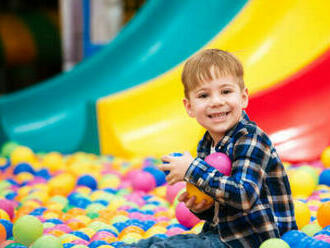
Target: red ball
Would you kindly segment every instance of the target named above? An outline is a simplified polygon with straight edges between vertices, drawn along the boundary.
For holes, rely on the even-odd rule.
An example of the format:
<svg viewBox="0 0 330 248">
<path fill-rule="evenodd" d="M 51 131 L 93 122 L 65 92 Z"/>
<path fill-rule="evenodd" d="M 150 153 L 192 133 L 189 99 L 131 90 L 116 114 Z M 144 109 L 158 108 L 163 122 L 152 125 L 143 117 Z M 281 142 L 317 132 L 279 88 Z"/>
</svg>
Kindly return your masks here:
<svg viewBox="0 0 330 248">
<path fill-rule="evenodd" d="M 216 152 L 209 155 L 205 158 L 205 161 L 210 165 L 222 173 L 227 176 L 230 176 L 232 167 L 231 161 L 229 157 L 225 154 L 220 152 Z"/>
</svg>

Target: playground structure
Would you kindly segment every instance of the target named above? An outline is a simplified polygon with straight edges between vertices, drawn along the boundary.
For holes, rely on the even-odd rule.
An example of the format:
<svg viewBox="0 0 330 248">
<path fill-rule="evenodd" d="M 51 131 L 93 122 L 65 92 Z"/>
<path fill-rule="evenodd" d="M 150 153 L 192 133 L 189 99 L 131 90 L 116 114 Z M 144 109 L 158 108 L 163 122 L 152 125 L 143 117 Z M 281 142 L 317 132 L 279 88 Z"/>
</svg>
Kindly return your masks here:
<svg viewBox="0 0 330 248">
<path fill-rule="evenodd" d="M 40 151 L 57 151 L 69 153 L 79 150 L 128 157 L 153 155 L 158 156 L 169 152 L 187 150 L 192 151 L 204 131 L 185 115 L 181 100 L 183 96 L 180 81 L 182 62 L 192 54 L 205 47 L 221 48 L 232 52 L 240 58 L 244 65 L 246 72 L 245 80 L 251 96 L 248 113 L 271 137 L 277 147 L 282 158 L 289 161 L 315 160 L 329 143 L 330 132 L 328 111 L 330 104 L 327 94 L 330 87 L 328 83 L 330 75 L 327 69 L 329 62 L 330 18 L 326 10 L 329 3 L 325 1 L 288 1 L 269 3 L 257 0 L 245 1 L 221 1 L 209 0 L 202 4 L 196 1 L 162 1 L 156 0 L 147 2 L 136 16 L 118 35 L 113 41 L 94 56 L 88 59 L 70 71 L 31 88 L 0 98 L 0 142 L 12 140 Z"/>
</svg>

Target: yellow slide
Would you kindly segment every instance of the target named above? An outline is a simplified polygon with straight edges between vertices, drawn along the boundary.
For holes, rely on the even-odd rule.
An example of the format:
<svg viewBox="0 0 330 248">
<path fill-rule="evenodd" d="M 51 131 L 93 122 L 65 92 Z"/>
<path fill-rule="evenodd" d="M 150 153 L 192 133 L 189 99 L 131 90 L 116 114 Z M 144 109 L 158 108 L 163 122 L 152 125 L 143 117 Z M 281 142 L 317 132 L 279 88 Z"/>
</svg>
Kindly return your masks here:
<svg viewBox="0 0 330 248">
<path fill-rule="evenodd" d="M 293 74 L 313 60 L 329 48 L 330 40 L 329 28 L 330 24 L 330 17 L 328 13 L 330 2 L 326 0 L 313 1 L 307 0 L 288 0 L 274 1 L 252 0 L 246 6 L 232 22 L 210 43 L 204 48 L 220 48 L 232 52 L 242 61 L 245 68 L 245 81 L 251 95 L 275 85 L 281 80 Z M 172 152 L 182 152 L 187 150 L 194 154 L 196 149 L 196 145 L 204 131 L 195 121 L 187 116 L 182 104 L 183 92 L 180 76 L 182 65 L 179 66 L 164 74 L 135 88 L 100 99 L 97 104 L 97 110 L 99 134 L 101 153 L 124 157 L 143 156 L 160 156 Z"/>
</svg>

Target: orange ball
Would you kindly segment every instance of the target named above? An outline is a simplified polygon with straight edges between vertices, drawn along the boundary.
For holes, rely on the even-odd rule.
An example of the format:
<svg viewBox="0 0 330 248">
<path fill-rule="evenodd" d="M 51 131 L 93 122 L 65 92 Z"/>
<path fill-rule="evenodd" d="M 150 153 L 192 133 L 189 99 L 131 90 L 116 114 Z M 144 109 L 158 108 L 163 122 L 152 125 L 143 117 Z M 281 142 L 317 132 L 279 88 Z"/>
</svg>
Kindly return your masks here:
<svg viewBox="0 0 330 248">
<path fill-rule="evenodd" d="M 202 192 L 196 187 L 192 184 L 191 183 L 187 183 L 186 186 L 186 190 L 189 196 L 190 197 L 195 196 L 196 198 L 195 203 L 197 204 L 201 202 L 205 199 L 208 204 L 214 203 L 213 202 L 214 200 L 208 195 Z"/>
<path fill-rule="evenodd" d="M 330 201 L 324 203 L 318 208 L 317 213 L 317 220 L 320 226 L 323 228 L 329 225 L 330 225 Z"/>
<path fill-rule="evenodd" d="M 7 233 L 5 228 L 1 223 L 0 226 L 0 244 L 4 242 L 7 238 Z"/>
</svg>

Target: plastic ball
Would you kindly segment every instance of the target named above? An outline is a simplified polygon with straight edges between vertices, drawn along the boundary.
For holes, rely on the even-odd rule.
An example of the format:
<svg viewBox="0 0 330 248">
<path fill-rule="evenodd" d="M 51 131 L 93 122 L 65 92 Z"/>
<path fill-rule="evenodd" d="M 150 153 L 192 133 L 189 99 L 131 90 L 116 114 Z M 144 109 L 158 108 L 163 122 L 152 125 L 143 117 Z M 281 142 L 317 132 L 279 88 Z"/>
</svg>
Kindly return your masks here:
<svg viewBox="0 0 330 248">
<path fill-rule="evenodd" d="M 311 223 L 306 225 L 300 230 L 303 232 L 307 234 L 308 236 L 313 237 L 315 233 L 316 233 L 322 230 L 322 227 L 317 223 Z"/>
<path fill-rule="evenodd" d="M 13 234 L 15 241 L 19 242 L 27 246 L 31 245 L 35 240 L 42 236 L 43 232 L 43 226 L 41 222 L 35 217 L 30 215 L 26 215 L 22 217 L 21 217 L 14 223 L 13 228 Z"/>
<path fill-rule="evenodd" d="M 172 204 L 176 196 L 180 190 L 186 187 L 186 183 L 184 182 L 179 182 L 173 185 L 167 185 L 166 192 L 166 199 Z"/>
<path fill-rule="evenodd" d="M 310 210 L 306 204 L 300 201 L 296 200 L 294 200 L 294 210 L 296 218 L 296 222 L 299 230 L 301 229 L 310 222 L 311 214 Z"/>
<path fill-rule="evenodd" d="M 232 173 L 231 172 L 232 167 L 230 158 L 225 154 L 220 152 L 216 152 L 209 155 L 205 158 L 205 162 L 206 162 L 213 167 L 225 175 L 228 176 Z"/>
<path fill-rule="evenodd" d="M 148 192 L 156 187 L 156 184 L 155 179 L 150 173 L 143 171 L 139 171 L 136 175 L 132 180 L 132 186 L 134 190 L 138 190 L 146 192 Z"/>
<path fill-rule="evenodd" d="M 328 147 L 324 149 L 321 155 L 321 160 L 325 167 L 329 168 L 330 166 L 330 146 L 328 146 Z"/>
<path fill-rule="evenodd" d="M 9 221 L 10 219 L 10 218 L 7 212 L 2 209 L 0 209 L 0 219 L 4 219 Z"/>
<path fill-rule="evenodd" d="M 299 242 L 300 242 L 301 239 L 307 236 L 306 234 L 300 231 L 295 230 L 291 230 L 282 235 L 282 237 L 281 237 L 284 241 L 288 243 L 290 247 L 299 247 L 295 245 Z"/>
<path fill-rule="evenodd" d="M 29 147 L 22 146 L 18 146 L 11 152 L 10 157 L 11 163 L 14 165 L 16 165 L 23 162 L 31 163 L 35 162 L 36 158 L 34 153 L 33 152 Z"/>
<path fill-rule="evenodd" d="M 61 242 L 60 239 L 51 235 L 44 235 L 36 240 L 31 247 L 32 248 L 45 248 L 43 247 L 52 248 L 61 248 L 63 247 Z"/>
<path fill-rule="evenodd" d="M 317 220 L 321 227 L 323 228 L 329 225 L 330 225 L 330 201 L 327 201 L 320 206 L 317 211 Z"/>
<path fill-rule="evenodd" d="M 0 224 L 0 243 L 1 245 L 3 241 L 4 242 L 7 238 L 7 234 L 6 230 L 4 226 Z"/>
<path fill-rule="evenodd" d="M 187 183 L 186 186 L 186 190 L 189 196 L 189 197 L 193 197 L 193 195 L 196 199 L 195 200 L 196 205 L 204 200 L 205 200 L 207 204 L 210 204 L 214 202 L 213 198 L 210 196 L 201 191 L 196 187 L 192 184 L 191 183 Z"/>
<path fill-rule="evenodd" d="M 321 184 L 325 185 L 330 186 L 330 169 L 326 169 L 322 171 L 319 177 L 319 184 Z"/>
<path fill-rule="evenodd" d="M 65 165 L 63 157 L 64 156 L 57 152 L 52 152 L 45 155 L 42 160 L 42 165 L 48 169 L 52 172 L 63 169 Z"/>
<path fill-rule="evenodd" d="M 292 194 L 293 198 L 306 198 L 311 195 L 314 190 L 316 186 L 314 178 L 307 172 L 303 170 L 301 170 L 295 169 L 297 170 L 292 170 L 288 171 L 288 173 Z"/>
<path fill-rule="evenodd" d="M 77 185 L 86 186 L 93 190 L 97 189 L 97 185 L 98 185 L 96 180 L 93 176 L 89 175 L 83 175 L 80 177 L 79 178 L 77 182 Z"/>
<path fill-rule="evenodd" d="M 301 170 L 305 171 L 311 175 L 314 180 L 316 186 L 319 182 L 319 176 L 317 170 L 311 166 L 305 165 L 302 166 L 298 168 L 300 169 L 297 170 Z"/>
<path fill-rule="evenodd" d="M 179 222 L 179 223 L 188 228 L 192 228 L 201 220 L 196 216 L 187 208 L 183 202 L 180 202 L 176 207 L 175 213 L 176 217 Z"/>
<path fill-rule="evenodd" d="M 13 173 L 15 175 L 16 175 L 22 172 L 27 172 L 32 174 L 33 176 L 35 173 L 35 172 L 32 166 L 28 163 L 22 162 L 24 163 L 18 163 L 15 167 Z"/>
<path fill-rule="evenodd" d="M 3 209 L 8 214 L 11 219 L 15 216 L 14 215 L 15 203 L 12 201 L 5 199 L 0 199 L 0 209 Z"/>
<path fill-rule="evenodd" d="M 284 240 L 277 238 L 272 238 L 270 239 L 269 239 L 265 241 L 261 244 L 259 248 L 290 248 L 290 247 Z"/>
<path fill-rule="evenodd" d="M 62 173 L 50 179 L 48 183 L 49 189 L 50 196 L 59 195 L 67 196 L 74 188 L 76 180 L 75 179 L 71 174 L 67 173 Z"/>
<path fill-rule="evenodd" d="M 6 229 L 7 239 L 11 238 L 12 236 L 13 225 L 12 222 L 8 221 L 9 220 L 0 219 L 0 225 L 1 225 Z"/>
<path fill-rule="evenodd" d="M 10 142 L 6 142 L 2 147 L 1 151 L 1 155 L 5 157 L 9 157 L 13 150 L 14 152 L 15 148 L 19 146 L 17 143 L 9 141 Z"/>
<path fill-rule="evenodd" d="M 165 175 L 163 171 L 160 170 L 154 166 L 148 166 L 144 168 L 143 167 L 143 171 L 148 172 L 152 175 L 154 176 L 156 184 L 156 186 L 160 186 L 166 183 Z"/>
</svg>

